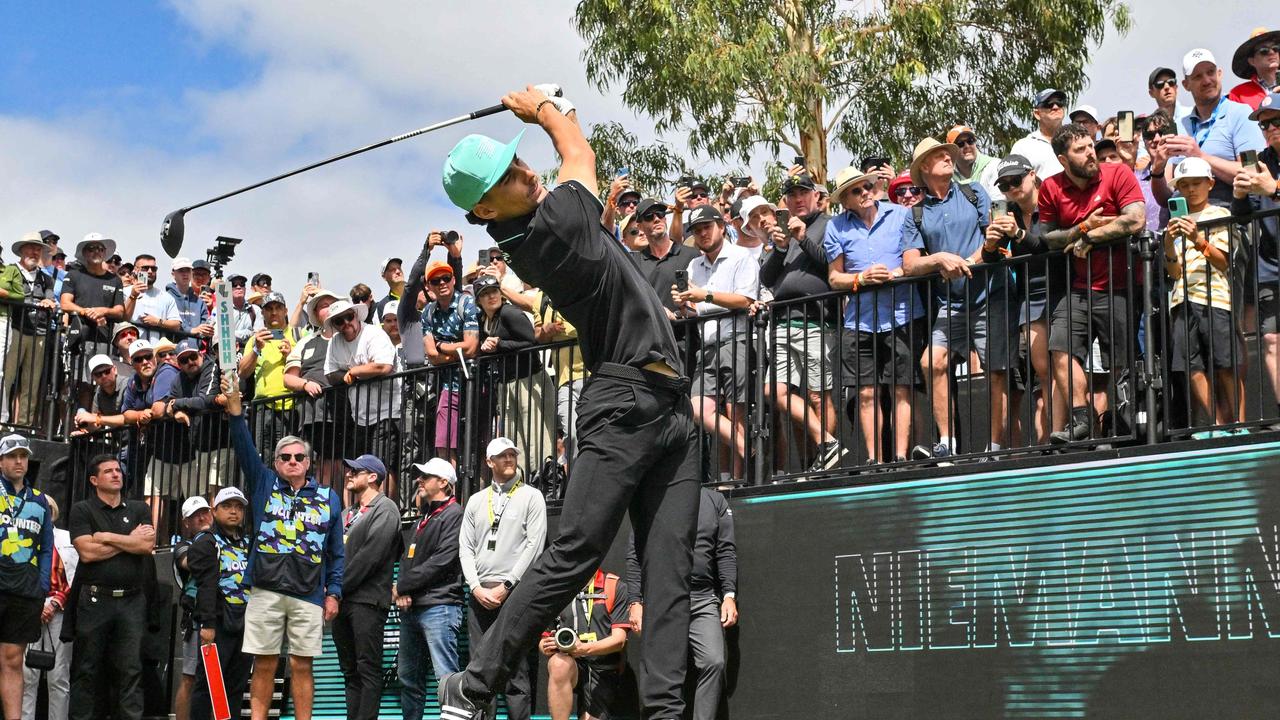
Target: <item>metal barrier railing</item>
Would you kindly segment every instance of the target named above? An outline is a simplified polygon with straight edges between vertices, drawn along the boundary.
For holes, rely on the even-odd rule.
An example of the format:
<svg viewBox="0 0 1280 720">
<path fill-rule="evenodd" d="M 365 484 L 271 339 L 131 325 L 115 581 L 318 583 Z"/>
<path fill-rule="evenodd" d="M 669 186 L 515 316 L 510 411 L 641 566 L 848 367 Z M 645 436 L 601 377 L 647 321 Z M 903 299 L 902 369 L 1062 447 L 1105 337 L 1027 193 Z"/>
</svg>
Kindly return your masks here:
<svg viewBox="0 0 1280 720">
<path fill-rule="evenodd" d="M 702 428 L 701 467 L 706 482 L 758 484 L 911 464 L 950 462 L 1239 431 L 1280 421 L 1275 399 L 1280 282 L 1274 247 L 1264 247 L 1262 223 L 1275 223 L 1280 211 L 1201 223 L 1201 229 L 1228 248 L 1229 265 L 1172 277 L 1166 274 L 1164 237 L 1146 235 L 1096 250 L 1093 262 L 1076 261 L 1058 252 L 1016 254 L 999 262 L 970 265 L 972 277 L 963 282 L 917 277 L 709 316 L 675 321 L 696 416 Z M 369 451 L 382 457 L 393 475 L 386 491 L 412 513 L 411 464 L 439 454 L 456 462 L 463 497 L 488 477 L 482 449 L 498 433 L 517 442 L 529 480 L 555 500 L 572 479 L 576 398 L 588 380 L 577 345 L 568 341 L 480 355 L 463 365 L 416 368 L 342 387 L 326 387 L 315 397 L 303 392 L 254 399 L 247 410 L 257 446 L 265 454 L 283 434 L 299 434 L 315 445 L 315 474 L 323 483 L 342 486 L 340 459 Z M 220 414 L 192 416 L 190 427 L 167 421 L 73 438 L 74 457 L 105 446 L 123 454 L 132 495 L 157 498 L 156 513 L 174 518 L 174 500 L 240 480 Z M 48 360 L 70 380 L 83 357 L 64 352 Z M 1215 370 L 1198 372 L 1192 349 Z M 1077 434 L 1053 439 L 1075 423 Z"/>
</svg>

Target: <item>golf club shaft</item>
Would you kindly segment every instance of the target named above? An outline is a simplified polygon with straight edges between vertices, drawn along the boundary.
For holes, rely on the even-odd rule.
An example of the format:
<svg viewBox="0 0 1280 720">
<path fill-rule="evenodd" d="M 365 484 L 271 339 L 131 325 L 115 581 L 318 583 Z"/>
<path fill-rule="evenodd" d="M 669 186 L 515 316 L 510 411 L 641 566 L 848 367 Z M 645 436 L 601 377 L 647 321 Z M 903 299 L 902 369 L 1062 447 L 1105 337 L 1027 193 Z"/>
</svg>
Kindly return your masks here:
<svg viewBox="0 0 1280 720">
<path fill-rule="evenodd" d="M 507 109 L 504 105 L 498 104 L 493 106 L 462 115 L 396 136 L 310 164 L 187 207 L 184 211 L 199 208 L 316 168 L 394 143 L 460 123 L 498 113 Z"/>
</svg>

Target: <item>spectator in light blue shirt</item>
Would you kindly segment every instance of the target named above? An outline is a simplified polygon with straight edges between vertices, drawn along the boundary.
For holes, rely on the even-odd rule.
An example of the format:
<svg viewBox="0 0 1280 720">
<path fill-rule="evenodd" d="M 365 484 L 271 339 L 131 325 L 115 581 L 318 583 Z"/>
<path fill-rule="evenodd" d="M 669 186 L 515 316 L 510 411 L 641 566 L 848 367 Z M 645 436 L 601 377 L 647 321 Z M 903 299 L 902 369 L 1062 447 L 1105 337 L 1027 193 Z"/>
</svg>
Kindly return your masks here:
<svg viewBox="0 0 1280 720">
<path fill-rule="evenodd" d="M 828 278 L 832 288 L 854 291 L 847 303 L 840 341 L 844 386 L 857 388 L 857 420 L 866 446 L 866 464 L 882 460 L 880 442 L 885 413 L 880 412 L 879 393 L 892 386 L 894 396 L 892 417 L 895 461 L 906 457 L 910 434 L 912 386 L 917 378 L 917 359 L 924 344 L 924 326 L 917 321 L 924 316 L 923 303 L 912 285 L 900 284 L 890 289 L 867 289 L 903 276 L 900 247 L 904 223 L 911 222 L 911 209 L 876 198 L 876 175 L 849 166 L 837 175 L 835 197 L 846 211 L 829 219 L 822 241 L 829 265 Z M 851 422 L 855 421 L 852 400 L 848 408 Z"/>
<path fill-rule="evenodd" d="M 1177 120 L 1181 135 L 1165 138 L 1165 148 L 1171 160 L 1166 164 L 1164 175 L 1154 178 L 1152 186 L 1156 199 L 1163 203 L 1171 196 L 1173 169 L 1183 157 L 1200 157 L 1208 162 L 1217 181 L 1210 193 L 1210 203 L 1229 207 L 1232 197 L 1231 185 L 1240 168 L 1238 155 L 1247 150 L 1261 151 L 1267 145 L 1257 124 L 1249 120 L 1251 107 L 1230 100 L 1223 91 L 1221 70 L 1210 50 L 1196 49 L 1187 53 L 1183 60 L 1183 85 L 1192 95 L 1194 102 L 1191 112 Z"/>
<path fill-rule="evenodd" d="M 1016 325 L 1010 311 L 1008 272 L 1004 266 L 972 268 L 973 264 L 999 262 L 1003 255 L 984 247 L 985 230 L 990 220 L 990 199 L 981 185 L 959 185 L 952 180 L 958 147 L 927 138 L 916 146 L 911 166 L 912 183 L 926 190 L 924 201 L 911 209 L 912 217 L 902 226 L 903 269 L 907 275 L 920 276 L 941 273 L 943 280 L 936 289 L 938 311 L 928 349 L 920 360 L 929 381 L 935 418 L 940 437 L 931 454 L 937 458 L 954 454 L 955 444 L 950 414 L 949 369 L 953 358 L 968 360 L 971 349 L 977 350 L 991 390 L 993 414 L 1008 400 L 1005 376 L 1010 363 L 1011 342 L 1016 338 Z M 999 450 L 1001 438 L 993 437 L 989 450 Z"/>
</svg>

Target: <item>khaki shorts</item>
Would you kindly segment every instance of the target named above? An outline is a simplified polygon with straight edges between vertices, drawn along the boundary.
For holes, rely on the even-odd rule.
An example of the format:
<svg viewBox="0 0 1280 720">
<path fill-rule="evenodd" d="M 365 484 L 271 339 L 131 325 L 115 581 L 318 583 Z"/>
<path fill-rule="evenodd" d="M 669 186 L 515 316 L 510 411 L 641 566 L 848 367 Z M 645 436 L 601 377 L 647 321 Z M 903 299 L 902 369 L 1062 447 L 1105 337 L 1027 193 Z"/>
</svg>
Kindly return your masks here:
<svg viewBox="0 0 1280 720">
<path fill-rule="evenodd" d="M 148 463 L 145 474 L 143 493 L 145 497 L 161 496 L 177 500 L 205 493 L 204 488 L 200 487 L 199 479 L 195 471 L 195 466 L 189 463 L 172 463 L 152 458 Z"/>
<path fill-rule="evenodd" d="M 304 657 L 317 657 L 322 653 L 323 611 L 322 607 L 307 601 L 260 588 L 253 588 L 246 607 L 242 652 L 255 655 L 280 655 L 282 648 L 282 641 L 287 635 L 289 655 Z"/>
</svg>

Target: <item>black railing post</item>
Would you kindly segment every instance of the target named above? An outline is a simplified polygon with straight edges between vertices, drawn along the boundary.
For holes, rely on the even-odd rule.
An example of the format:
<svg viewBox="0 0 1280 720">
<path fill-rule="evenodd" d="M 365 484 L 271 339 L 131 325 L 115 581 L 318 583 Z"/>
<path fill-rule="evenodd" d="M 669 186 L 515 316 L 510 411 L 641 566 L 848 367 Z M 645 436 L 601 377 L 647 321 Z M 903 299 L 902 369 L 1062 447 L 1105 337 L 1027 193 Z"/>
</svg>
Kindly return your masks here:
<svg viewBox="0 0 1280 720">
<path fill-rule="evenodd" d="M 771 324 L 772 305 L 762 305 L 750 324 L 751 339 L 754 345 L 756 372 L 757 381 L 753 385 L 752 401 L 754 405 L 750 414 L 750 435 L 755 451 L 752 456 L 752 480 L 757 486 L 766 483 L 771 478 L 766 478 L 766 468 L 773 469 L 771 433 L 768 420 L 770 413 L 766 412 L 765 401 L 766 396 L 765 389 L 773 364 L 768 354 L 767 334 Z"/>
<path fill-rule="evenodd" d="M 1160 413 L 1157 404 L 1157 392 L 1162 386 L 1162 377 L 1155 360 L 1155 337 L 1153 324 L 1155 320 L 1151 291 L 1155 277 L 1153 266 L 1156 257 L 1155 246 L 1157 242 L 1155 235 L 1149 230 L 1144 230 L 1136 237 L 1142 265 L 1143 344 L 1145 349 L 1142 363 L 1137 366 L 1138 372 L 1137 380 L 1144 392 L 1144 403 L 1142 412 L 1145 416 L 1145 440 L 1148 445 L 1153 445 L 1159 441 L 1157 430 Z M 1135 427 L 1135 436 L 1139 429 Z"/>
</svg>

